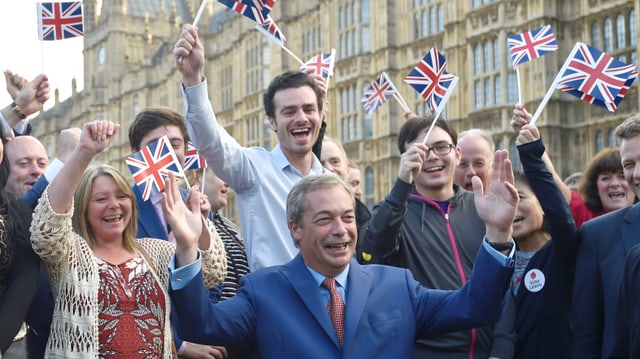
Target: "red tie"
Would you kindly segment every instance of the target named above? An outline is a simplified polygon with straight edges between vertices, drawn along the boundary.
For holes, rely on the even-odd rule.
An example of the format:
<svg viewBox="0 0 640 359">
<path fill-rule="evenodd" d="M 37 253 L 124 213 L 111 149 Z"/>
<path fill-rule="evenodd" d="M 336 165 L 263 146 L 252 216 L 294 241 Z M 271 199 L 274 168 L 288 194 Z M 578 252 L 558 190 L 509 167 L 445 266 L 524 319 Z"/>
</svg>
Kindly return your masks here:
<svg viewBox="0 0 640 359">
<path fill-rule="evenodd" d="M 329 290 L 330 294 L 330 298 L 327 304 L 327 310 L 330 317 L 338 338 L 341 347 L 345 346 L 344 345 L 344 303 L 340 294 L 337 290 L 336 285 L 335 279 L 330 277 L 326 277 L 321 285 Z"/>
</svg>

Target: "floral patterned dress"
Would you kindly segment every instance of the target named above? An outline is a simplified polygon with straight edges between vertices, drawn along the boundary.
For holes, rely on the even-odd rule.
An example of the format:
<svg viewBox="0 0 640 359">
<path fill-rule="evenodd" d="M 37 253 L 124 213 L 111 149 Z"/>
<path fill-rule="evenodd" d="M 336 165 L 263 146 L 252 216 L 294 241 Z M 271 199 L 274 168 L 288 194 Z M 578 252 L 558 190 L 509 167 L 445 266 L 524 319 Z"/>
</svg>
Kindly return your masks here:
<svg viewBox="0 0 640 359">
<path fill-rule="evenodd" d="M 100 288 L 98 292 L 100 345 L 99 352 L 100 358 L 162 358 L 164 345 L 163 333 L 165 314 L 165 296 L 161 286 L 155 279 L 144 260 L 138 256 L 119 264 L 115 265 L 96 258 L 99 274 Z"/>
</svg>

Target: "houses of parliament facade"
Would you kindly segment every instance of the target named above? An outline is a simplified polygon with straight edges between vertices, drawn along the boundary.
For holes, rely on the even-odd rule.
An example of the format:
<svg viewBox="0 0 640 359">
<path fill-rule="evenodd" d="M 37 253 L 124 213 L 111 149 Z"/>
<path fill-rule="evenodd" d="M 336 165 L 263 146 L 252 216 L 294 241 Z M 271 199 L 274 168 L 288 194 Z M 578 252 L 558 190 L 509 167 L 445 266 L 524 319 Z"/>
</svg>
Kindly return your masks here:
<svg viewBox="0 0 640 359">
<path fill-rule="evenodd" d="M 521 65 L 522 100 L 530 112 L 534 112 L 576 42 L 587 43 L 627 63 L 637 64 L 639 0 L 279 0 L 270 14 L 287 38 L 286 46 L 303 61 L 318 53 L 336 49 L 334 76 L 330 79 L 327 135 L 342 142 L 349 158 L 358 164 L 363 174 L 363 199 L 369 206 L 385 197 L 397 177 L 399 162 L 397 134 L 404 121 L 404 109 L 392 98 L 368 117 L 360 102 L 364 88 L 385 70 L 414 113 L 425 114 L 425 102 L 403 79 L 431 47 L 436 47 L 448 60 L 447 70 L 461 78 L 446 107 L 444 117 L 459 132 L 473 127 L 490 130 L 498 148 L 508 148 L 516 165 L 515 134 L 510 126 L 513 105 L 518 101 L 518 85 L 507 47 L 507 36 L 551 24 L 559 46 L 558 51 Z M 56 97 L 54 106 L 33 120 L 33 135 L 39 137 L 53 158 L 59 130 L 97 119 L 106 119 L 122 124 L 117 139 L 98 160 L 112 165 L 129 175 L 123 159 L 131 153 L 126 130 L 139 111 L 145 107 L 166 106 L 182 111 L 184 105 L 180 85 L 181 77 L 175 66 L 172 51 L 183 24 L 192 22 L 201 0 L 84 0 L 84 87 L 62 102 Z M 267 121 L 262 107 L 262 95 L 270 80 L 284 70 L 296 70 L 301 66 L 293 57 L 256 30 L 253 22 L 212 0 L 199 22 L 199 33 L 205 47 L 206 61 L 205 69 L 211 102 L 218 120 L 242 145 L 272 148 L 278 142 Z M 616 145 L 614 130 L 624 119 L 638 111 L 639 93 L 635 84 L 615 112 L 610 112 L 555 90 L 538 123 L 548 152 L 561 177 L 578 170 L 600 149 Z"/>
</svg>

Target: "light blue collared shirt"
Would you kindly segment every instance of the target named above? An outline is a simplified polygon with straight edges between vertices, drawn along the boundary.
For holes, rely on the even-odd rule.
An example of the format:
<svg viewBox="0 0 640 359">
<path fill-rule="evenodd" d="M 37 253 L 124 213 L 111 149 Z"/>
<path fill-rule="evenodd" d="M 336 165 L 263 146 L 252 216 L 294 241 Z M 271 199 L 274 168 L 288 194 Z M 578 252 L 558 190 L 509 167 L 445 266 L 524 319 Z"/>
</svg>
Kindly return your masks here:
<svg viewBox="0 0 640 359">
<path fill-rule="evenodd" d="M 350 264 L 346 265 L 348 266 L 337 276 L 333 278 L 337 281 L 336 288 L 342 298 L 343 302 L 346 307 L 346 301 L 347 283 Z M 309 271 L 320 289 L 320 293 L 325 307 L 329 301 L 330 297 L 330 293 L 328 289 L 321 285 L 326 277 L 326 276 L 317 272 L 305 264 L 306 267 Z"/>
<path fill-rule="evenodd" d="M 324 173 L 324 168 L 314 154 L 310 173 L 302 174 L 291 165 L 278 144 L 271 152 L 259 147 L 243 147 L 218 123 L 210 103 L 205 79 L 201 84 L 187 88 L 182 87 L 185 101 L 185 115 L 190 138 L 216 174 L 236 192 L 238 211 L 249 264 L 252 271 L 268 266 L 281 265 L 294 258 L 298 251 L 289 232 L 286 216 L 286 199 L 291 187 L 306 175 Z"/>
</svg>

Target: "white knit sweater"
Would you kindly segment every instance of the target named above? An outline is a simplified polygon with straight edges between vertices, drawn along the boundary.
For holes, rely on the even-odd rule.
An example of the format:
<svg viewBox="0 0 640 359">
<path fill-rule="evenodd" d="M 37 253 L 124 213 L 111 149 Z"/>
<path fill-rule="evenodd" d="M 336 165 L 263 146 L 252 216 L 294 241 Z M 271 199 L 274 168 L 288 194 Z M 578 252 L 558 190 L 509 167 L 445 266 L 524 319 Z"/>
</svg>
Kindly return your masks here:
<svg viewBox="0 0 640 359">
<path fill-rule="evenodd" d="M 67 213 L 55 213 L 51 207 L 47 188 L 34 212 L 31 227 L 31 240 L 34 250 L 43 260 L 55 300 L 54 314 L 46 350 L 45 358 L 97 358 L 99 349 L 98 318 L 99 314 L 98 295 L 99 278 L 98 267 L 92 251 L 85 240 L 72 230 L 72 222 L 73 204 Z M 171 358 L 170 300 L 167 292 L 169 277 L 167 268 L 176 246 L 168 241 L 150 238 L 138 239 L 137 246 L 147 252 L 142 256 L 156 279 L 164 290 L 165 304 L 164 358 Z M 226 276 L 226 259 L 223 245 L 214 227 L 208 226 L 212 237 L 210 248 L 201 252 L 205 287 L 210 288 L 221 282 Z"/>
</svg>

